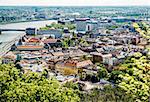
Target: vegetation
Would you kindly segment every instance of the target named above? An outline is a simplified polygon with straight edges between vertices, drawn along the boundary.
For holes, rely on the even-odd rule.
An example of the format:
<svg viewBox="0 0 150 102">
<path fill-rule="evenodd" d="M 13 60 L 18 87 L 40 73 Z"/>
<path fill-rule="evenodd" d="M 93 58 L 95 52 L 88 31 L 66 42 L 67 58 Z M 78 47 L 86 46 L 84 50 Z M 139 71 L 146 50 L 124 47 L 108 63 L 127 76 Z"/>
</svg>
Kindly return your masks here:
<svg viewBox="0 0 150 102">
<path fill-rule="evenodd" d="M 110 76 L 110 80 L 114 82 L 122 89 L 128 94 L 130 94 L 134 100 L 139 101 L 148 101 L 150 94 L 150 65 L 150 61 L 148 57 L 148 54 L 147 56 L 143 56 L 142 54 L 138 52 L 139 53 L 135 53 L 134 56 L 133 56 L 125 61 L 124 63 L 119 66 L 114 70 L 112 72 Z"/>
<path fill-rule="evenodd" d="M 75 45 L 75 41 L 74 43 L 73 40 L 69 38 L 65 38 L 67 39 L 63 39 L 62 42 L 63 47 L 67 48 L 71 46 L 74 46 Z"/>
<path fill-rule="evenodd" d="M 87 41 L 85 39 L 81 38 L 78 40 L 80 45 L 84 46 L 88 46 L 89 45 Z"/>
<path fill-rule="evenodd" d="M 118 87 L 114 88 L 112 86 L 108 85 L 104 86 L 104 89 L 102 90 L 95 89 L 89 92 L 90 93 L 85 93 L 80 96 L 82 96 L 81 101 L 84 102 L 134 102 L 132 98 L 131 96 L 130 98 L 130 95 L 125 93 L 123 89 L 122 91 L 122 89 Z"/>
<path fill-rule="evenodd" d="M 78 72 L 81 80 L 85 81 L 89 81 L 95 83 L 100 81 L 100 79 L 108 79 L 108 76 L 109 74 L 107 70 L 102 64 L 98 64 L 99 69 L 98 70 L 96 74 L 94 73 L 87 73 L 84 71 L 80 69 L 79 68 L 79 72 Z"/>
<path fill-rule="evenodd" d="M 54 28 L 57 29 L 61 29 L 68 28 L 70 30 L 74 30 L 75 29 L 75 25 L 74 24 L 70 24 L 70 23 L 64 25 L 62 24 L 57 23 L 59 24 L 55 23 L 50 24 L 52 25 L 48 25 L 45 27 L 39 28 L 42 30 L 46 30 Z"/>
<path fill-rule="evenodd" d="M 20 70 L 19 70 L 12 65 L 8 65 L 2 64 L 4 65 L 0 65 L 0 87 L 1 91 L 0 100 L 2 102 L 8 102 L 12 101 L 27 102 L 31 101 L 31 102 L 35 101 L 54 102 L 76 102 L 80 101 L 80 99 L 76 91 L 75 92 L 72 88 L 68 88 L 60 85 L 60 83 L 56 80 L 52 78 L 51 79 L 47 79 L 45 76 L 45 73 L 39 74 L 40 73 L 31 72 L 27 74 L 29 75 L 21 73 Z"/>
<path fill-rule="evenodd" d="M 114 83 L 114 87 L 105 85 L 101 90 L 95 89 L 96 90 L 91 90 L 90 93 L 84 93 L 81 91 L 79 91 L 80 88 L 78 84 L 67 82 L 66 84 L 62 85 L 56 80 L 53 78 L 47 78 L 48 74 L 46 71 L 42 73 L 39 73 L 31 72 L 27 74 L 23 74 L 20 70 L 20 69 L 15 68 L 12 64 L 7 65 L 3 64 L 0 65 L 0 85 L 1 91 L 0 100 L 1 102 L 10 101 L 33 101 L 64 102 L 80 102 L 78 101 L 87 102 L 120 102 L 133 102 L 137 101 L 140 102 L 144 102 L 142 101 L 148 102 L 148 101 L 150 94 L 150 64 L 149 55 L 143 55 L 143 54 L 139 52 L 137 53 L 136 53 L 131 57 L 126 60 L 123 64 L 121 64 L 112 71 L 109 75 L 106 69 L 101 65 L 99 65 L 100 67 L 97 75 L 89 75 L 91 74 L 85 76 L 84 80 L 90 80 L 93 82 L 97 81 L 101 78 L 103 78 L 107 79 L 113 83 Z M 70 71 L 68 72 L 66 73 L 70 73 Z"/>
<path fill-rule="evenodd" d="M 66 38 L 62 40 L 62 43 L 63 47 L 68 48 L 68 47 L 77 45 L 88 46 L 89 45 L 86 40 L 82 38 L 78 39 L 78 41 L 73 40 L 69 38 Z"/>
<path fill-rule="evenodd" d="M 81 101 L 86 102 L 145 102 L 143 101 L 148 102 L 150 95 L 150 62 L 149 58 L 150 58 L 148 54 L 144 55 L 142 53 L 138 52 L 133 55 L 133 56 L 129 58 L 123 63 L 118 66 L 110 73 L 108 73 L 106 69 L 101 65 L 99 65 L 100 67 L 98 71 L 98 78 L 103 78 L 112 82 L 114 84 L 113 88 L 112 86 L 104 86 L 104 89 L 100 90 L 96 89 L 91 91 L 88 93 L 86 93 L 82 94 L 82 96 Z M 89 78 L 84 78 L 87 79 L 91 79 L 92 76 L 87 75 L 85 76 Z"/>
<path fill-rule="evenodd" d="M 101 66 L 99 70 L 98 68 L 98 79 L 107 78 L 108 76 L 108 72 L 106 68 L 102 66 Z"/>
<path fill-rule="evenodd" d="M 141 36 L 147 39 L 150 39 L 150 25 L 146 24 L 148 23 L 142 22 L 138 22 L 140 23 L 133 23 L 133 26 L 137 32 L 139 32 Z"/>
</svg>

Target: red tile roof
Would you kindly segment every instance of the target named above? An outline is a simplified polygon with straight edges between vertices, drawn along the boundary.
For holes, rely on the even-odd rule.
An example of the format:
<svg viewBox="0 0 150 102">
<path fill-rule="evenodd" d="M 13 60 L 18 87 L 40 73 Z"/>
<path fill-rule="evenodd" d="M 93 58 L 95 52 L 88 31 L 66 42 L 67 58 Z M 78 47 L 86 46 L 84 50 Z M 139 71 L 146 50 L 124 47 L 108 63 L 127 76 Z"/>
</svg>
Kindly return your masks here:
<svg viewBox="0 0 150 102">
<path fill-rule="evenodd" d="M 40 42 L 40 39 L 36 38 L 30 38 L 29 37 L 28 42 Z"/>
</svg>

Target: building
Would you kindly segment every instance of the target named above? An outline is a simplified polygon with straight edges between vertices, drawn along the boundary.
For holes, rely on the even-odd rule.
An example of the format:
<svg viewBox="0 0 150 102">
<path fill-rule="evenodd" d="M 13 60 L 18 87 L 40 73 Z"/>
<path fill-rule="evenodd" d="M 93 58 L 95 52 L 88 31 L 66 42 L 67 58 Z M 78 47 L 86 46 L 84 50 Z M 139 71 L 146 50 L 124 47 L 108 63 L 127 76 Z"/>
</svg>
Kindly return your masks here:
<svg viewBox="0 0 150 102">
<path fill-rule="evenodd" d="M 45 49 L 46 48 L 52 47 L 50 48 L 57 47 L 61 47 L 62 46 L 62 42 L 61 41 L 56 39 L 53 39 L 49 38 L 51 39 L 46 39 L 43 41 Z"/>
<path fill-rule="evenodd" d="M 77 33 L 78 32 L 82 31 L 80 32 L 85 31 L 86 31 L 87 27 L 87 20 L 90 20 L 87 18 L 76 18 L 75 20 Z"/>
<path fill-rule="evenodd" d="M 43 46 L 39 45 L 34 46 L 26 45 L 19 45 L 21 46 L 17 46 L 17 50 L 22 51 L 36 51 L 44 49 L 43 48 Z"/>
<path fill-rule="evenodd" d="M 90 31 L 94 30 L 98 28 L 98 23 L 99 22 L 95 21 L 89 20 L 91 21 L 87 21 L 86 30 L 86 31 Z"/>
<path fill-rule="evenodd" d="M 104 54 L 96 52 L 92 52 L 91 55 L 93 55 L 93 62 L 97 62 L 109 65 L 110 66 L 114 65 L 113 64 L 112 58 L 112 54 Z"/>
<path fill-rule="evenodd" d="M 16 60 L 17 56 L 12 52 L 8 52 L 5 56 L 2 57 L 2 64 L 14 63 Z"/>
<path fill-rule="evenodd" d="M 39 30 L 37 33 L 41 35 L 48 35 L 54 38 L 61 38 L 62 37 L 62 33 L 61 30 L 55 29 L 49 29 L 47 30 Z"/>
<path fill-rule="evenodd" d="M 26 35 L 36 35 L 37 33 L 37 32 L 36 28 L 26 28 Z"/>
<path fill-rule="evenodd" d="M 88 66 L 93 65 L 93 63 L 89 60 L 82 61 L 72 60 L 67 60 L 69 61 L 65 61 L 64 65 L 68 67 L 77 68 L 84 68 Z"/>
</svg>

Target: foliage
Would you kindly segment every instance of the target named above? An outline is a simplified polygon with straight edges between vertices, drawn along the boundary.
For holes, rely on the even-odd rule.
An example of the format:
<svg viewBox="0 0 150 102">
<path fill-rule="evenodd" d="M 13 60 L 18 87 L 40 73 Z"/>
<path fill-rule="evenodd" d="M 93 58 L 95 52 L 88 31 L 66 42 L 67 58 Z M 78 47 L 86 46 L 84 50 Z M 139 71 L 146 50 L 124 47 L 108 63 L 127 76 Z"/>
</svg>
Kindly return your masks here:
<svg viewBox="0 0 150 102">
<path fill-rule="evenodd" d="M 76 44 L 73 42 L 74 41 L 68 38 L 67 39 L 63 39 L 62 42 L 63 47 L 67 48 L 71 46 L 74 46 Z"/>
<path fill-rule="evenodd" d="M 143 37 L 147 39 L 150 39 L 150 25 L 146 24 L 148 23 L 142 22 L 138 22 L 140 23 L 133 23 L 133 26 L 138 33 L 139 31 L 139 34 Z"/>
<path fill-rule="evenodd" d="M 139 53 L 135 53 L 131 58 L 127 60 L 111 73 L 110 80 L 115 80 L 115 83 L 118 84 L 119 87 L 126 91 L 127 94 L 131 94 L 132 97 L 137 101 L 148 101 L 150 94 L 150 63 L 150 59 L 149 61 L 148 56 L 142 56 L 142 54 L 138 52 Z"/>
<path fill-rule="evenodd" d="M 91 93 L 86 93 L 82 94 L 81 101 L 84 102 L 134 102 L 132 98 L 133 97 L 129 97 L 131 96 L 127 94 L 122 89 L 118 87 L 114 88 L 112 86 L 108 85 L 104 86 L 104 89 L 102 90 L 95 89 L 90 92 Z"/>
<path fill-rule="evenodd" d="M 78 40 L 80 45 L 84 46 L 88 46 L 89 45 L 87 41 L 85 39 L 81 38 Z"/>
<path fill-rule="evenodd" d="M 73 32 L 72 34 L 74 38 L 77 38 L 77 34 Z"/>
<path fill-rule="evenodd" d="M 4 65 L 0 65 L 0 86 L 1 90 L 0 101 L 3 102 L 17 101 L 22 102 L 26 101 L 27 102 L 43 101 L 50 102 L 78 102 L 80 99 L 77 93 L 71 88 L 64 87 L 60 85 L 60 83 L 56 80 L 52 78 L 51 79 L 47 79 L 45 76 L 45 73 L 42 74 L 33 72 L 28 73 L 28 75 L 22 73 L 12 65 L 8 65 L 2 64 Z"/>
<path fill-rule="evenodd" d="M 98 68 L 98 79 L 105 78 L 109 77 L 108 76 L 108 72 L 106 68 L 102 67 L 101 66 L 99 70 Z"/>
<path fill-rule="evenodd" d="M 71 88 L 77 91 L 79 91 L 79 87 L 78 84 L 72 82 L 68 82 L 64 84 L 64 87 Z"/>
<path fill-rule="evenodd" d="M 45 27 L 39 28 L 42 30 L 46 30 L 54 28 L 57 29 L 61 29 L 68 28 L 70 30 L 74 30 L 75 29 L 75 25 L 74 24 L 70 24 L 70 23 L 63 25 L 64 24 L 55 23 L 50 24 L 52 25 L 48 25 Z"/>
</svg>

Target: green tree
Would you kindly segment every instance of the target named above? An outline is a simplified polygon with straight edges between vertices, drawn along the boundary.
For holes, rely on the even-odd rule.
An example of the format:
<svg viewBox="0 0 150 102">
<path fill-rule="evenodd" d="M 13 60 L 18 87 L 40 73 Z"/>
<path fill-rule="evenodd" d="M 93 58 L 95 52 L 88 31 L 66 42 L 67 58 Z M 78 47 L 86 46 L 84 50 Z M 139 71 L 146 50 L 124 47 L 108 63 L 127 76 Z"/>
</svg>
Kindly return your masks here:
<svg viewBox="0 0 150 102">
<path fill-rule="evenodd" d="M 98 78 L 100 79 L 109 77 L 108 76 L 108 72 L 106 68 L 102 68 L 98 69 Z"/>
<path fill-rule="evenodd" d="M 108 85 L 106 85 L 102 90 L 98 89 L 94 89 L 89 92 L 91 93 L 83 93 L 81 96 L 81 101 L 84 102 L 134 102 L 132 97 L 130 97 L 130 95 L 125 93 L 124 90 L 120 89 L 122 88 L 117 87 L 113 88 L 112 86 Z"/>
<path fill-rule="evenodd" d="M 111 72 L 109 80 L 115 80 L 114 82 L 128 94 L 129 94 L 133 97 L 135 101 L 148 101 L 150 94 L 150 63 L 150 59 L 149 61 L 148 56 L 143 56 L 141 53 L 137 52 L 139 53 L 135 53 L 131 58 L 126 61 L 116 69 L 115 70 Z"/>
<path fill-rule="evenodd" d="M 35 101 L 44 102 L 76 102 L 80 101 L 80 99 L 77 92 L 74 89 L 65 87 L 61 85 L 58 81 L 53 78 L 45 78 L 47 77 L 45 72 L 41 74 L 39 73 L 31 72 L 27 74 L 24 74 L 19 71 L 21 70 L 19 70 L 12 65 L 6 65 L 2 64 L 4 65 L 0 65 L 0 90 L 1 88 L 0 101 L 3 102 L 11 102 L 15 101 L 22 102 L 37 102 Z"/>
</svg>

